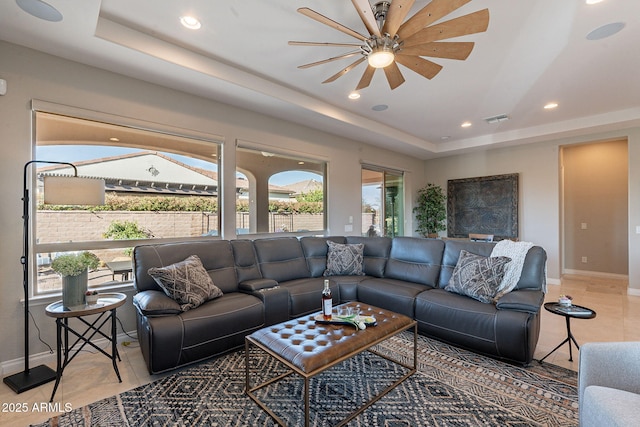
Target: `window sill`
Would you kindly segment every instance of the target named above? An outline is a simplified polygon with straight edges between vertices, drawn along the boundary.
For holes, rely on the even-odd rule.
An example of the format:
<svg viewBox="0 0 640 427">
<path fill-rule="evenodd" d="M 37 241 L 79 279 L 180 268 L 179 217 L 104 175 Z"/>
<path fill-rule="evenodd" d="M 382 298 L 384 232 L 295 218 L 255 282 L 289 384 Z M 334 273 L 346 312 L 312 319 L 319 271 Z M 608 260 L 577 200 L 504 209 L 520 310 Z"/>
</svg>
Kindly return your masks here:
<svg viewBox="0 0 640 427">
<path fill-rule="evenodd" d="M 43 306 L 48 305 L 54 302 L 61 300 L 62 296 L 62 292 L 53 293 L 44 295 L 38 295 L 30 297 L 29 302 L 29 306 Z M 121 284 L 108 286 L 98 289 L 100 293 L 115 292 L 123 292 L 134 291 L 133 281 Z M 21 298 L 20 301 L 24 307 L 24 298 Z"/>
</svg>

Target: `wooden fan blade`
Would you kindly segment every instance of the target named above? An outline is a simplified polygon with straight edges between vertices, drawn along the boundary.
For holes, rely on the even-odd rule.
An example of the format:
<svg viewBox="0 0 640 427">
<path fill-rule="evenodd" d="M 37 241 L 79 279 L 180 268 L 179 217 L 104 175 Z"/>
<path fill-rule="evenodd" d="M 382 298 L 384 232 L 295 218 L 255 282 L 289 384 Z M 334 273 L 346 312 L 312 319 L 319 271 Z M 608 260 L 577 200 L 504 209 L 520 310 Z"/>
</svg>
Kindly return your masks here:
<svg viewBox="0 0 640 427">
<path fill-rule="evenodd" d="M 351 47 L 358 48 L 362 45 L 355 43 L 341 43 L 319 42 L 314 42 L 294 41 L 289 41 L 288 44 L 294 46 L 315 46 L 338 47 Z"/>
<path fill-rule="evenodd" d="M 431 79 L 437 75 L 443 67 L 440 65 L 424 59 L 417 56 L 411 56 L 400 54 L 396 54 L 395 61 L 417 73 L 425 77 L 426 78 Z"/>
<path fill-rule="evenodd" d="M 369 86 L 371 82 L 373 76 L 376 70 L 377 69 L 368 65 L 359 82 L 355 90 L 357 91 L 365 88 Z"/>
<path fill-rule="evenodd" d="M 374 35 L 381 37 L 381 33 L 376 20 L 371 6 L 368 0 L 351 0 L 360 17 L 369 32 L 369 34 Z"/>
<path fill-rule="evenodd" d="M 397 62 L 392 62 L 390 65 L 384 68 L 385 75 L 392 90 L 403 84 L 405 80 L 401 72 L 396 63 Z"/>
<path fill-rule="evenodd" d="M 489 21 L 489 9 L 485 9 L 466 15 L 422 29 L 412 36 L 404 40 L 404 47 L 414 46 L 445 39 L 486 31 Z"/>
<path fill-rule="evenodd" d="M 342 59 L 351 57 L 356 55 L 361 54 L 361 51 L 352 51 L 354 52 L 349 52 L 338 56 L 329 58 L 319 61 L 302 65 L 301 65 L 296 68 L 304 69 L 323 64 Z"/>
<path fill-rule="evenodd" d="M 329 26 L 335 29 L 360 40 L 363 41 L 367 40 L 367 37 L 335 21 L 308 8 L 304 7 L 296 10 L 300 13 L 325 25 Z"/>
<path fill-rule="evenodd" d="M 330 77 L 321 83 L 329 83 L 334 81 L 345 74 L 364 61 L 365 61 L 366 58 L 362 57 L 347 67 L 342 69 L 342 70 Z"/>
<path fill-rule="evenodd" d="M 400 27 L 397 33 L 402 40 L 414 34 L 429 25 L 433 23 L 457 9 L 470 2 L 472 0 L 433 0 L 415 14 L 403 24 Z"/>
<path fill-rule="evenodd" d="M 474 46 L 474 42 L 432 42 L 424 44 L 417 45 L 406 48 L 402 48 L 399 53 L 406 55 L 433 57 L 462 60 L 467 59 Z"/>
<path fill-rule="evenodd" d="M 388 33 L 392 37 L 394 36 L 409 12 L 415 1 L 416 0 L 393 0 L 389 8 L 385 22 L 383 26 L 382 33 Z"/>
</svg>

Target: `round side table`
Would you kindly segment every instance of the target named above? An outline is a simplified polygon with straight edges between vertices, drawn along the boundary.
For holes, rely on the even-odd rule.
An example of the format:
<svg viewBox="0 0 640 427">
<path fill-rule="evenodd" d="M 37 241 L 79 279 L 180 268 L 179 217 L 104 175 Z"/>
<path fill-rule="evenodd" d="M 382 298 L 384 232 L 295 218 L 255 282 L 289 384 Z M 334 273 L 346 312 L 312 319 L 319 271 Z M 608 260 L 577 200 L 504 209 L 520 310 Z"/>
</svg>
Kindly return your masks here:
<svg viewBox="0 0 640 427">
<path fill-rule="evenodd" d="M 117 350 L 116 319 L 116 309 L 124 304 L 126 300 L 126 295 L 121 293 L 104 293 L 99 295 L 97 303 L 78 307 L 70 309 L 63 306 L 63 302 L 59 301 L 48 305 L 45 310 L 47 316 L 56 318 L 57 342 L 57 357 L 56 382 L 53 389 L 50 402 L 52 402 L 61 379 L 64 369 L 87 344 L 91 346 L 112 360 L 113 367 L 119 381 L 122 383 L 116 360 L 121 360 Z M 111 355 L 90 340 L 97 335 L 101 336 L 111 341 Z M 86 326 L 84 332 L 75 331 L 69 324 L 69 318 L 76 318 Z M 106 334 L 100 329 L 111 319 L 111 336 Z M 69 339 L 69 332 L 78 338 L 70 346 Z M 90 322 L 83 317 L 90 315 L 99 315 Z M 78 348 L 74 348 L 79 342 L 83 342 Z M 73 348 L 73 355 L 69 355 L 69 350 Z M 64 353 L 64 362 L 61 358 Z M 64 340 L 62 333 L 64 329 Z"/>
<path fill-rule="evenodd" d="M 572 349 L 571 342 L 573 342 L 579 351 L 579 346 L 571 331 L 570 322 L 570 318 L 583 319 L 591 319 L 596 317 L 596 312 L 589 308 L 577 305 L 572 305 L 568 306 L 560 304 L 556 302 L 549 302 L 544 304 L 544 309 L 554 314 L 564 316 L 566 321 L 567 338 L 541 359 L 538 362 L 541 363 L 550 355 L 563 345 L 568 342 L 569 346 L 569 355 L 570 353 L 569 361 L 573 361 L 572 356 Z"/>
</svg>

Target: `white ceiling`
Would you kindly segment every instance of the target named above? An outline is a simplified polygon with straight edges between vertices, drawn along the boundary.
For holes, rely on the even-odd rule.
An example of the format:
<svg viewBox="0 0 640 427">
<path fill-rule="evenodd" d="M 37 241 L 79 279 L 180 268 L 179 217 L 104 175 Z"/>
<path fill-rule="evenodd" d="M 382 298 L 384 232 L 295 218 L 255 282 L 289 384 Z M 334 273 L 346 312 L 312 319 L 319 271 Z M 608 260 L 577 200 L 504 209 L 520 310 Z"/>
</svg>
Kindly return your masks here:
<svg viewBox="0 0 640 427">
<path fill-rule="evenodd" d="M 253 0 L 231 1 L 191 0 L 45 0 L 64 16 L 61 22 L 49 22 L 25 13 L 13 0 L 0 1 L 0 39 L 72 60 L 288 120 L 425 159 L 469 150 L 635 126 L 640 125 L 640 54 L 640 0 L 606 0 L 590 6 L 582 0 L 473 0 L 442 20 L 489 8 L 490 22 L 487 32 L 460 37 L 454 41 L 474 41 L 476 45 L 467 61 L 434 60 L 445 67 L 430 81 L 401 66 L 406 82 L 392 92 L 381 70 L 376 72 L 371 86 L 361 91 L 361 98 L 353 102 L 346 97 L 356 86 L 366 66 L 361 65 L 332 83 L 320 83 L 355 60 L 351 58 L 301 70 L 297 66 L 345 53 L 349 48 L 288 46 L 287 41 L 352 42 L 357 40 L 295 12 L 300 7 L 308 7 L 358 32 L 367 33 L 350 0 Z M 592 41 L 585 36 L 597 27 L 614 22 L 624 22 L 624 29 L 611 37 Z M 187 30 L 179 24 L 179 17 L 186 14 L 197 16 L 202 22 L 201 30 Z M 484 118 L 506 113 L 511 120 L 487 125 Z M 416 0 L 409 17 L 430 1 Z M 560 104 L 556 110 L 542 109 L 551 100 Z M 373 105 L 389 105 L 386 111 L 372 111 Z M 471 121 L 472 127 L 460 128 L 463 121 Z"/>
</svg>

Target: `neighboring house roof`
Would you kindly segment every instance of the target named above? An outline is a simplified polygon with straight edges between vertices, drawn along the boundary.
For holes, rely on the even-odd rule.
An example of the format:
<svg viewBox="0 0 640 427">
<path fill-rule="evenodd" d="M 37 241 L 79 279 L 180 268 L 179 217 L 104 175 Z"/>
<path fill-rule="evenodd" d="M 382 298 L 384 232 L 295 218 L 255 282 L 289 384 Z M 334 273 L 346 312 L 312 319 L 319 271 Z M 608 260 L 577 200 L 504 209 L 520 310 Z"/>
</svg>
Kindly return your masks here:
<svg viewBox="0 0 640 427">
<path fill-rule="evenodd" d="M 308 180 L 302 181 L 286 185 L 286 188 L 290 189 L 296 194 L 310 193 L 310 192 L 318 190 L 323 190 L 323 183 L 314 179 L 310 179 Z"/>
<path fill-rule="evenodd" d="M 133 153 L 74 162 L 80 176 L 105 179 L 105 185 L 106 191 L 111 191 L 131 193 L 148 193 L 174 195 L 199 195 L 214 196 L 218 194 L 218 172 L 190 166 L 161 153 L 149 151 L 141 151 Z M 306 188 L 315 185 L 309 182 L 314 181 L 322 189 L 322 184 L 314 180 L 310 180 L 286 186 L 269 185 L 270 198 L 286 199 L 299 192 L 307 192 Z M 73 175 L 73 168 L 67 165 L 51 165 L 38 168 L 38 175 Z M 241 192 L 249 188 L 249 182 L 245 179 L 238 178 L 236 182 L 236 189 Z"/>
</svg>

